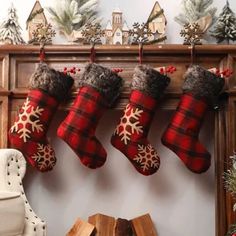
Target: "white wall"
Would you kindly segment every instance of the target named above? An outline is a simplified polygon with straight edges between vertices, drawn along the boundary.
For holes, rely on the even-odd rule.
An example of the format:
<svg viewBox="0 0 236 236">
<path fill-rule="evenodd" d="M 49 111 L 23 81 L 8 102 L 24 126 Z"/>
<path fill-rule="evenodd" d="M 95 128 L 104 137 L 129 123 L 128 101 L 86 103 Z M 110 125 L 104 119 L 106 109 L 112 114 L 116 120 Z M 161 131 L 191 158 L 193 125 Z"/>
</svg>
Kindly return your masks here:
<svg viewBox="0 0 236 236">
<path fill-rule="evenodd" d="M 65 112 L 60 112 L 52 123 L 49 133 L 50 140 L 55 148 L 58 159 L 57 165 L 52 172 L 44 174 L 39 173 L 29 167 L 25 180 L 25 188 L 31 205 L 41 218 L 46 220 L 48 224 L 48 236 L 63 236 L 69 229 L 77 217 L 85 219 L 89 216 L 98 212 L 116 217 L 131 218 L 150 212 L 160 236 L 168 236 L 172 235 L 179 236 L 215 236 L 214 225 L 215 204 L 214 195 L 215 190 L 214 175 L 214 163 L 207 173 L 200 175 L 194 174 L 187 170 L 172 152 L 161 145 L 160 138 L 171 116 L 172 112 L 158 110 L 151 128 L 150 141 L 157 149 L 161 158 L 161 168 L 155 175 L 148 177 L 141 176 L 121 153 L 112 147 L 109 141 L 110 137 L 121 114 L 121 111 L 108 111 L 99 124 L 97 135 L 108 152 L 108 158 L 106 164 L 99 170 L 90 170 L 80 164 L 78 159 L 68 146 L 56 137 L 56 129 L 65 116 Z M 101 0 L 100 4 L 101 12 L 105 19 L 109 19 L 112 9 L 118 5 L 123 11 L 129 25 L 135 21 L 144 21 L 150 12 L 155 0 Z M 179 36 L 180 27 L 173 21 L 173 17 L 177 15 L 180 9 L 180 0 L 171 1 L 159 0 L 160 4 L 165 10 L 168 21 L 168 43 L 181 43 L 182 41 Z M 212 154 L 214 139 L 213 114 L 209 114 L 202 130 L 200 138 Z M 34 1 L 15 1 L 14 3 L 17 8 L 22 27 L 26 28 L 24 24 L 33 5 Z M 9 3 L 8 1 L 1 2 L 0 15 L 4 16 Z M 214 4 L 221 8 L 225 1 L 216 0 Z M 236 2 L 231 0 L 231 6 L 236 12 Z M 43 6 L 48 5 L 49 1 L 41 0 Z"/>
<path fill-rule="evenodd" d="M 90 170 L 82 166 L 78 158 L 65 143 L 55 137 L 57 127 L 66 114 L 61 111 L 54 120 L 49 132 L 49 136 L 56 151 L 58 159 L 57 165 L 51 173 L 41 174 L 29 168 L 25 181 L 26 191 L 31 204 L 40 217 L 44 218 L 48 224 L 48 236 L 61 236 L 65 234 L 78 216 L 84 219 L 97 212 L 113 216 L 130 219 L 146 213 L 150 213 L 160 236 L 168 236 L 172 235 L 181 236 L 214 236 L 214 216 L 215 212 L 214 187 L 214 163 L 207 173 L 200 175 L 190 173 L 174 154 L 160 143 L 160 138 L 167 124 L 166 121 L 170 119 L 172 112 L 158 110 L 151 128 L 150 141 L 159 152 L 161 159 L 161 166 L 158 172 L 152 176 L 146 177 L 139 174 L 122 154 L 111 146 L 110 137 L 121 115 L 121 111 L 108 111 L 99 124 L 97 135 L 108 152 L 107 163 L 99 170 Z M 213 153 L 213 114 L 209 114 L 200 137 L 211 153 Z"/>
</svg>

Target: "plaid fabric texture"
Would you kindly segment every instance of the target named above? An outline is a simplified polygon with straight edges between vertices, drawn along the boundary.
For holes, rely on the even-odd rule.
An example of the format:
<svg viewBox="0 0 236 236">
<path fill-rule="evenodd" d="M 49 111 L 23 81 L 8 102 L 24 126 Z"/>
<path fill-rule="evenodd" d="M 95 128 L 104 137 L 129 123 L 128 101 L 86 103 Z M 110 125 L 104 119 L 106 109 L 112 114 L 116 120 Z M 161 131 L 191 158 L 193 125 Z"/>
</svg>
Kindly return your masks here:
<svg viewBox="0 0 236 236">
<path fill-rule="evenodd" d="M 157 102 L 155 99 L 149 96 L 138 90 L 131 91 L 130 99 L 122 116 L 111 139 L 112 145 L 119 150 L 126 156 L 136 169 L 140 173 L 144 175 L 150 175 L 155 173 L 158 169 L 160 164 L 160 160 L 158 155 L 156 151 L 147 139 L 147 137 L 154 114 Z"/>
<path fill-rule="evenodd" d="M 57 131 L 57 135 L 65 141 L 73 150 L 77 154 L 81 161 L 83 165 L 93 169 L 100 167 L 105 163 L 107 154 L 101 143 L 99 141 L 95 136 L 95 131 L 98 123 L 106 108 L 106 105 L 103 97 L 100 92 L 90 86 L 85 86 L 80 89 L 76 98 L 72 106 L 68 115 L 59 127 Z"/>
<path fill-rule="evenodd" d="M 210 167 L 211 161 L 211 155 L 206 149 L 199 141 L 198 137 L 199 133 L 202 123 L 203 119 L 208 107 L 206 100 L 203 98 L 196 98 L 190 94 L 185 94 L 181 96 L 180 102 L 174 115 L 168 127 L 164 133 L 162 137 L 162 143 L 174 152 L 183 161 L 187 168 L 196 173 L 201 173 L 206 171 Z"/>
<path fill-rule="evenodd" d="M 52 97 L 42 90 L 35 89 L 30 91 L 28 95 L 26 100 L 23 105 L 20 109 L 13 125 L 9 131 L 9 138 L 10 146 L 19 150 L 22 152 L 30 164 L 35 167 L 42 172 L 51 170 L 56 163 L 56 159 L 54 151 L 47 141 L 46 135 L 49 125 L 56 110 L 58 106 L 58 102 Z"/>
</svg>

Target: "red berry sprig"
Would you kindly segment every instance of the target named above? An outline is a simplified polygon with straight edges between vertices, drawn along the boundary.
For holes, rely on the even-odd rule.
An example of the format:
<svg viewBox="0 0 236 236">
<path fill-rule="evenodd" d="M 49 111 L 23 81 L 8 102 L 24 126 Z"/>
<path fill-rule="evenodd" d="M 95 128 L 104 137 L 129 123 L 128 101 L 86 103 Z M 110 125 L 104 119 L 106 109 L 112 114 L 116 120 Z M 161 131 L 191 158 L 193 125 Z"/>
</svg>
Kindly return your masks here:
<svg viewBox="0 0 236 236">
<path fill-rule="evenodd" d="M 74 67 L 70 68 L 64 67 L 64 72 L 63 70 L 64 74 L 70 75 L 74 75 L 77 74 L 82 70 L 79 68 Z"/>
<path fill-rule="evenodd" d="M 227 78 L 231 76 L 232 76 L 233 72 L 232 70 L 228 69 L 225 70 L 221 72 L 222 76 Z"/>
<path fill-rule="evenodd" d="M 171 65 L 167 67 L 161 67 L 159 70 L 160 73 L 163 74 L 168 74 L 168 73 L 172 74 L 177 71 L 176 67 L 175 67 Z"/>
<path fill-rule="evenodd" d="M 233 71 L 229 69 L 224 69 L 226 70 L 221 71 L 218 69 L 217 69 L 212 73 L 214 73 L 218 76 L 223 76 L 221 77 L 229 78 L 231 75 L 232 77 Z"/>
<path fill-rule="evenodd" d="M 113 68 L 112 71 L 116 73 L 124 72 L 123 71 L 123 69 L 119 68 Z"/>
<path fill-rule="evenodd" d="M 172 74 L 177 71 L 177 68 L 171 65 L 166 68 L 166 73 L 168 73 Z"/>
</svg>

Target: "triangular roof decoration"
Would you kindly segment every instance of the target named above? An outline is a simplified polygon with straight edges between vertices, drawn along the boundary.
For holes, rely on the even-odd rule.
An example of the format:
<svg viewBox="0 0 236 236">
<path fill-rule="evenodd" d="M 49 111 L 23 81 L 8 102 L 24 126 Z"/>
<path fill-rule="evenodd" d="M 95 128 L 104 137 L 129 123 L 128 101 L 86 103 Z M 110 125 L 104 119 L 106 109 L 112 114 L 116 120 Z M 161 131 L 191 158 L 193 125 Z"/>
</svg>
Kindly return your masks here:
<svg viewBox="0 0 236 236">
<path fill-rule="evenodd" d="M 119 28 L 122 33 L 122 28 L 118 26 L 114 28 L 112 32 L 112 35 L 114 35 L 117 30 L 118 30 Z"/>
<path fill-rule="evenodd" d="M 26 29 L 28 29 L 28 24 L 30 21 L 31 16 L 33 13 L 36 7 L 36 6 L 40 6 L 38 7 L 43 9 L 39 1 L 40 0 L 36 0 L 34 5 L 27 19 L 26 24 Z M 47 20 L 45 15 L 44 12 L 42 12 L 43 16 L 45 19 L 45 20 L 47 24 Z"/>
<path fill-rule="evenodd" d="M 159 1 L 156 1 L 148 18 L 148 22 L 155 14 L 155 9 L 158 8 L 161 10 L 162 10 L 162 9 L 159 3 L 157 2 Z M 166 18 L 163 11 L 162 15 L 164 16 L 165 20 L 166 24 L 167 22 Z"/>
<path fill-rule="evenodd" d="M 122 30 L 125 31 L 129 31 L 129 29 L 126 21 L 124 21 Z"/>
</svg>

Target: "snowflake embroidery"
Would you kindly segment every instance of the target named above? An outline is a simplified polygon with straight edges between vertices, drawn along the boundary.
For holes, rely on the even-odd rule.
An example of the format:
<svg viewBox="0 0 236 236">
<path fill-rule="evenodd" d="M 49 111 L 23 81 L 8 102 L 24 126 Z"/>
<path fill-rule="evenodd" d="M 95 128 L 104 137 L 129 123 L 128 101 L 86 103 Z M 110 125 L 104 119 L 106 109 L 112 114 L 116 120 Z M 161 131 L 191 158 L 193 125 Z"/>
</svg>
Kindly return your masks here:
<svg viewBox="0 0 236 236">
<path fill-rule="evenodd" d="M 37 153 L 32 156 L 32 158 L 36 163 L 37 161 L 37 165 L 39 169 L 39 170 L 43 171 L 45 170 L 52 169 L 54 166 L 56 162 L 54 150 L 52 148 L 49 144 L 46 145 L 42 144 L 38 144 Z"/>
<path fill-rule="evenodd" d="M 135 132 L 138 134 L 143 133 L 143 128 L 140 124 L 139 119 L 143 112 L 144 111 L 137 108 L 133 108 L 128 104 L 126 107 L 124 114 L 125 115 L 121 118 L 120 122 L 115 131 L 115 134 L 119 134 L 117 135 L 121 136 L 121 141 L 123 141 L 127 146 L 127 144 L 130 139 L 131 135 L 135 133 Z"/>
<path fill-rule="evenodd" d="M 39 108 L 38 106 L 35 108 L 31 105 L 29 99 L 27 98 L 22 108 L 22 112 L 19 113 L 18 118 L 19 116 L 18 121 L 14 122 L 14 124 L 11 128 L 10 131 L 11 133 L 16 132 L 20 135 L 21 133 L 20 138 L 23 138 L 23 141 L 26 142 L 28 137 L 29 138 L 30 138 L 30 134 L 33 130 L 34 133 L 35 129 L 37 132 L 43 131 L 43 125 L 41 124 L 40 123 L 39 117 L 41 116 L 44 109 L 43 108 Z M 31 129 L 30 130 L 29 125 L 31 125 Z"/>
<path fill-rule="evenodd" d="M 143 171 L 145 171 L 149 169 L 150 167 L 157 168 L 158 170 L 160 163 L 159 158 L 154 148 L 149 144 L 146 146 L 142 145 L 138 145 L 138 153 L 133 160 L 141 164 L 141 167 Z"/>
</svg>

